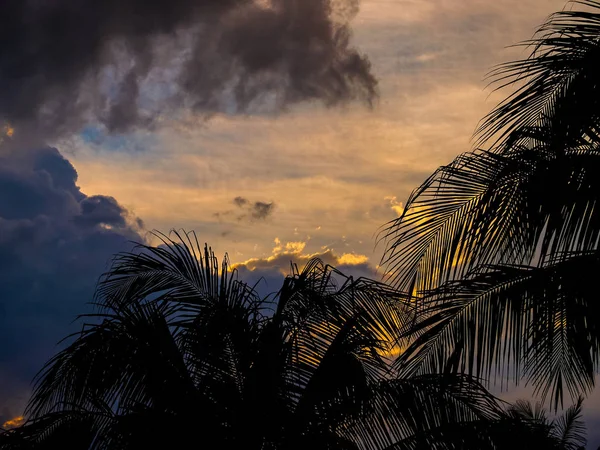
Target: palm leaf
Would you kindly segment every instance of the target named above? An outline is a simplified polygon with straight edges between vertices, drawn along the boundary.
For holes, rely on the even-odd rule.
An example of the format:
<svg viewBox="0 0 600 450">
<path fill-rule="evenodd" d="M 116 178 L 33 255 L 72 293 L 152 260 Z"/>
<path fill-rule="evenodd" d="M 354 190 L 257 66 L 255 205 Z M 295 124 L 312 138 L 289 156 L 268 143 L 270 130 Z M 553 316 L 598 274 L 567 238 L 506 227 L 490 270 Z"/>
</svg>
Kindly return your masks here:
<svg viewBox="0 0 600 450">
<path fill-rule="evenodd" d="M 545 150 L 545 144 L 541 143 L 538 149 L 527 149 L 507 155 L 481 151 L 461 155 L 451 164 L 441 168 L 410 196 L 403 215 L 389 224 L 382 236 L 388 243 L 383 259 L 390 282 L 400 289 L 410 293 L 430 290 L 449 280 L 462 278 L 476 267 L 492 264 L 537 264 L 553 255 L 571 251 L 583 251 L 595 249 L 600 233 L 600 216 L 596 207 L 600 194 L 600 151 L 591 145 L 568 150 L 558 155 Z"/>
<path fill-rule="evenodd" d="M 527 145 L 531 139 L 520 131 L 529 128 L 541 128 L 552 131 L 553 147 L 559 150 L 572 145 L 582 139 L 598 142 L 600 119 L 600 95 L 596 85 L 600 72 L 597 61 L 600 56 L 600 3 L 594 0 L 571 1 L 584 8 L 579 10 L 564 10 L 551 15 L 547 22 L 540 27 L 533 39 L 522 44 L 533 48 L 530 56 L 526 59 L 500 65 L 489 74 L 499 89 L 514 84 L 521 86 L 482 120 L 476 132 L 479 147 L 493 138 L 502 151 L 518 145 Z"/>
<path fill-rule="evenodd" d="M 483 424 L 498 418 L 498 403 L 478 382 L 452 373 L 401 377 L 390 365 L 390 352 L 398 345 L 397 336 L 415 321 L 414 308 L 406 296 L 384 284 L 363 278 L 353 279 L 315 259 L 300 272 L 295 266 L 274 298 L 278 302 L 273 313 L 267 314 L 272 296 L 261 299 L 229 271 L 226 259 L 220 270 L 208 246 L 201 251 L 194 238 L 179 236 L 179 240 L 165 240 L 160 247 L 140 246 L 136 252 L 119 255 L 110 271 L 100 281 L 96 298 L 99 308 L 70 345 L 48 363 L 39 375 L 28 411 L 34 423 L 80 411 L 90 417 L 91 449 L 123 449 L 159 446 L 183 446 L 200 435 L 209 442 L 219 440 L 225 448 L 264 448 L 381 449 L 410 442 L 450 449 L 462 441 L 453 429 L 476 426 L 484 430 Z M 35 443 L 46 442 L 46 437 L 36 438 L 36 426 L 26 426 L 23 436 Z M 489 438 L 479 431 L 471 441 L 489 444 Z"/>
<path fill-rule="evenodd" d="M 407 336 L 412 342 L 396 362 L 406 375 L 441 371 L 464 372 L 487 377 L 491 374 L 518 379 L 524 375 L 544 397 L 551 392 L 555 406 L 560 404 L 564 390 L 574 397 L 594 387 L 594 375 L 598 369 L 600 341 L 599 336 L 600 324 L 596 319 L 599 313 L 592 284 L 583 281 L 594 276 L 600 268 L 600 255 L 595 252 L 564 255 L 539 267 L 513 266 L 497 266 L 480 269 L 464 279 L 448 283 L 426 295 L 423 300 L 423 313 Z"/>
<path fill-rule="evenodd" d="M 560 443 L 560 448 L 567 450 L 577 450 L 586 446 L 585 429 L 585 424 L 582 417 L 582 411 L 583 397 L 579 397 L 575 403 L 567 409 L 563 415 L 556 419 L 554 424 L 555 434 Z"/>
</svg>

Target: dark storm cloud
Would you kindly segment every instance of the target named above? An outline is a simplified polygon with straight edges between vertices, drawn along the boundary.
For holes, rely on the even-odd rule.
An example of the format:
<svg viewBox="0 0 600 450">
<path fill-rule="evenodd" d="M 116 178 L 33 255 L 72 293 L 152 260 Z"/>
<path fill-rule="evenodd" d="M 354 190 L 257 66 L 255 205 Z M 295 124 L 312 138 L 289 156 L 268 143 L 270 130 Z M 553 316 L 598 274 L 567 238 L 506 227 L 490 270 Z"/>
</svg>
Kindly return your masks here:
<svg viewBox="0 0 600 450">
<path fill-rule="evenodd" d="M 252 217 L 256 219 L 264 219 L 268 217 L 272 212 L 274 208 L 274 202 L 269 203 L 261 202 L 255 202 L 252 206 L 251 211 Z"/>
<path fill-rule="evenodd" d="M 242 196 L 238 196 L 233 199 L 232 203 L 239 209 L 235 210 L 230 210 L 214 213 L 217 218 L 225 221 L 233 219 L 239 221 L 248 220 L 253 221 L 266 219 L 273 214 L 275 207 L 275 202 L 268 202 L 258 201 L 252 202 L 248 199 Z"/>
<path fill-rule="evenodd" d="M 99 275 L 106 270 L 113 253 L 131 248 L 129 241 L 143 241 L 139 220 L 134 217 L 113 198 L 99 195 L 87 196 L 76 186 L 77 174 L 74 168 L 56 149 L 44 146 L 27 147 L 6 141 L 0 145 L 0 343 L 0 425 L 11 416 L 18 415 L 27 397 L 28 387 L 32 377 L 52 353 L 58 340 L 74 330 L 71 323 L 76 315 L 89 311 L 87 304 L 91 301 L 95 284 Z"/>
<path fill-rule="evenodd" d="M 100 120 L 111 131 L 123 131 L 134 126 L 151 126 L 160 113 L 166 115 L 171 108 L 189 107 L 207 115 L 217 111 L 229 113 L 252 111 L 258 102 L 272 112 L 303 100 L 318 100 L 331 105 L 357 98 L 371 102 L 376 95 L 376 81 L 371 73 L 369 60 L 349 45 L 349 22 L 359 8 L 357 0 L 55 0 L 5 0 L 0 3 L 0 116 L 14 125 L 31 124 L 50 133 L 68 131 L 88 120 Z"/>
<path fill-rule="evenodd" d="M 234 204 L 239 207 L 243 207 L 249 203 L 248 199 L 244 198 L 245 197 L 237 196 L 239 197 L 235 197 L 233 201 Z"/>
</svg>

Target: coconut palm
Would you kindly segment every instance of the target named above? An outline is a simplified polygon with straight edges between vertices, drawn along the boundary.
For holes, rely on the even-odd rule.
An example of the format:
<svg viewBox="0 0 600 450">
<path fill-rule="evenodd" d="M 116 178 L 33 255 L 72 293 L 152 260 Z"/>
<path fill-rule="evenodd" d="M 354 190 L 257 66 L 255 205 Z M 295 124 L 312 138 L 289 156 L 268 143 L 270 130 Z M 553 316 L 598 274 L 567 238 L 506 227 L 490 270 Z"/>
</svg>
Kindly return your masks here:
<svg viewBox="0 0 600 450">
<path fill-rule="evenodd" d="M 294 266 L 277 295 L 261 299 L 254 288 L 239 281 L 226 256 L 220 267 L 210 247 L 200 248 L 194 235 L 177 235 L 174 240 L 158 234 L 163 243 L 156 247 L 142 245 L 135 252 L 118 255 L 111 270 L 99 281 L 96 297 L 98 310 L 67 347 L 52 358 L 39 375 L 28 409 L 29 423 L 0 436 L 0 448 L 71 448 L 75 449 L 182 448 L 194 445 L 211 448 L 282 449 L 386 449 L 457 448 L 491 448 L 487 434 L 489 424 L 503 414 L 496 400 L 471 378 L 452 374 L 398 377 L 387 359 L 402 328 L 413 318 L 398 292 L 379 282 L 348 277 L 314 259 L 300 272 Z M 465 436 L 456 430 L 471 430 Z"/>
<path fill-rule="evenodd" d="M 458 157 L 450 164 L 440 168 L 412 193 L 401 216 L 386 227 L 383 236 L 388 242 L 384 258 L 391 283 L 411 295 L 419 313 L 411 332 L 404 335 L 411 342 L 398 361 L 408 375 L 440 371 L 465 372 L 491 379 L 497 376 L 519 380 L 524 376 L 544 398 L 549 393 L 557 406 L 567 390 L 573 398 L 593 388 L 600 347 L 600 313 L 592 281 L 600 268 L 599 238 L 600 229 L 600 64 L 600 2 L 583 0 L 577 10 L 565 10 L 552 15 L 527 45 L 533 46 L 529 58 L 499 66 L 491 74 L 500 87 L 516 84 L 519 88 L 484 119 L 476 132 L 478 149 Z"/>
</svg>

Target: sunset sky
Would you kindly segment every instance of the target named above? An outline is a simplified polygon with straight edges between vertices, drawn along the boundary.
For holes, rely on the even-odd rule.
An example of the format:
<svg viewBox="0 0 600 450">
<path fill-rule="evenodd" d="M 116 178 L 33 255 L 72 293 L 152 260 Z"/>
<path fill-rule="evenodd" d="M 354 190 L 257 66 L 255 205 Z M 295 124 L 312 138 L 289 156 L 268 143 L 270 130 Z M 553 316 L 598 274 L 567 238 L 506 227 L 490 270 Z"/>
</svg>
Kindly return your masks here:
<svg viewBox="0 0 600 450">
<path fill-rule="evenodd" d="M 227 252 L 242 274 L 252 281 L 264 276 L 263 291 L 276 290 L 280 276 L 288 271 L 290 260 L 300 263 L 315 255 L 354 274 L 376 276 L 384 244 L 375 241 L 381 226 L 398 215 L 410 191 L 440 165 L 472 147 L 471 136 L 479 120 L 506 94 L 486 88 L 485 74 L 496 64 L 527 55 L 525 49 L 506 47 L 529 38 L 550 13 L 564 8 L 565 0 L 360 0 L 334 0 L 332 15 L 352 32 L 349 45 L 372 64 L 365 70 L 377 80 L 377 97 L 361 100 L 296 96 L 275 108 L 269 95 L 255 97 L 247 109 L 231 108 L 226 94 L 217 108 L 192 109 L 186 101 L 161 103 L 161 98 L 170 88 L 169 81 L 147 82 L 137 102 L 159 107 L 150 124 L 136 122 L 126 127 L 113 126 L 75 108 L 60 110 L 75 117 L 48 132 L 47 124 L 18 111 L 19 97 L 0 87 L 0 101 L 12 106 L 0 108 L 0 229 L 0 311 L 2 347 L 0 351 L 0 423 L 18 415 L 30 391 L 30 379 L 56 347 L 55 342 L 78 326 L 71 323 L 77 314 L 88 311 L 96 278 L 105 270 L 113 253 L 131 248 L 127 241 L 152 240 L 149 230 L 192 229 L 220 255 Z M 597 416 L 592 399 L 588 403 L 590 425 Z M 99 73 L 110 81 L 116 79 L 104 67 Z M 62 89 L 60 96 L 76 95 L 68 89 Z M 261 8 L 269 8 L 269 1 L 257 1 Z M 0 44 L 6 44 L 6 36 L 0 34 Z M 55 147 L 64 159 L 46 146 Z"/>
<path fill-rule="evenodd" d="M 158 129 L 111 135 L 92 125 L 56 144 L 80 174 L 78 184 L 85 193 L 109 195 L 145 222 L 145 228 L 166 231 L 172 228 L 192 229 L 219 251 L 227 251 L 234 262 L 269 257 L 278 252 L 290 252 L 306 255 L 331 250 L 335 255 L 356 254 L 376 266 L 383 246 L 374 247 L 379 227 L 396 216 L 408 194 L 438 166 L 451 160 L 455 155 L 470 148 L 470 138 L 479 119 L 502 97 L 486 89 L 485 74 L 494 64 L 526 54 L 523 49 L 506 49 L 509 45 L 528 38 L 549 13 L 565 6 L 563 1 L 446 1 L 362 0 L 357 16 L 352 20 L 353 45 L 369 59 L 378 82 L 379 97 L 371 109 L 358 102 L 328 108 L 316 102 L 301 103 L 277 114 L 215 115 L 209 118 L 186 112 L 180 121 L 161 116 Z M 257 218 L 250 208 L 258 202 L 272 205 L 267 213 Z M 242 208 L 234 200 L 239 197 L 249 201 Z M 302 243 L 285 250 L 287 242 Z"/>
</svg>

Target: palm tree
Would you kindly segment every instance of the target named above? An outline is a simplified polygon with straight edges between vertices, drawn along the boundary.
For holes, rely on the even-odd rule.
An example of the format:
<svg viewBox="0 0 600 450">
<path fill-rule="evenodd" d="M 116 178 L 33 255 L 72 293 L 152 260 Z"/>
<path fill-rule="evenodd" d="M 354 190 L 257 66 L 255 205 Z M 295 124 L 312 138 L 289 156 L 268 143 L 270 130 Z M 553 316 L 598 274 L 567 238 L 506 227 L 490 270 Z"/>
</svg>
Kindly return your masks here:
<svg viewBox="0 0 600 450">
<path fill-rule="evenodd" d="M 67 448 L 77 449 L 182 448 L 194 443 L 202 447 L 261 449 L 387 449 L 458 448 L 492 448 L 487 433 L 490 424 L 504 414 L 495 399 L 470 377 L 448 374 L 399 377 L 388 362 L 398 333 L 413 317 L 396 290 L 378 282 L 348 277 L 314 259 L 301 271 L 294 267 L 277 295 L 261 299 L 253 288 L 239 281 L 226 256 L 220 267 L 210 247 L 200 248 L 194 234 L 177 235 L 175 240 L 159 234 L 163 244 L 156 247 L 141 245 L 135 252 L 118 255 L 111 270 L 99 281 L 96 297 L 98 312 L 86 317 L 89 322 L 67 347 L 52 358 L 39 375 L 28 409 L 29 421 L 25 426 L 0 435 L 0 449 Z M 471 430 L 465 437 L 458 430 Z"/>
<path fill-rule="evenodd" d="M 600 64 L 600 2 L 581 0 L 579 10 L 565 10 L 552 15 L 527 44 L 533 48 L 527 59 L 500 65 L 491 74 L 500 87 L 516 84 L 519 88 L 484 119 L 476 131 L 478 149 L 458 157 L 450 164 L 440 168 L 412 193 L 400 218 L 387 225 L 382 237 L 388 242 L 384 258 L 391 284 L 411 295 L 418 314 L 413 328 L 403 334 L 409 348 L 398 359 L 405 376 L 443 371 L 464 372 L 491 379 L 497 376 L 531 382 L 544 399 L 549 393 L 557 407 L 567 390 L 573 398 L 593 388 L 600 355 L 600 312 L 593 281 L 600 269 L 600 209 Z"/>
</svg>

